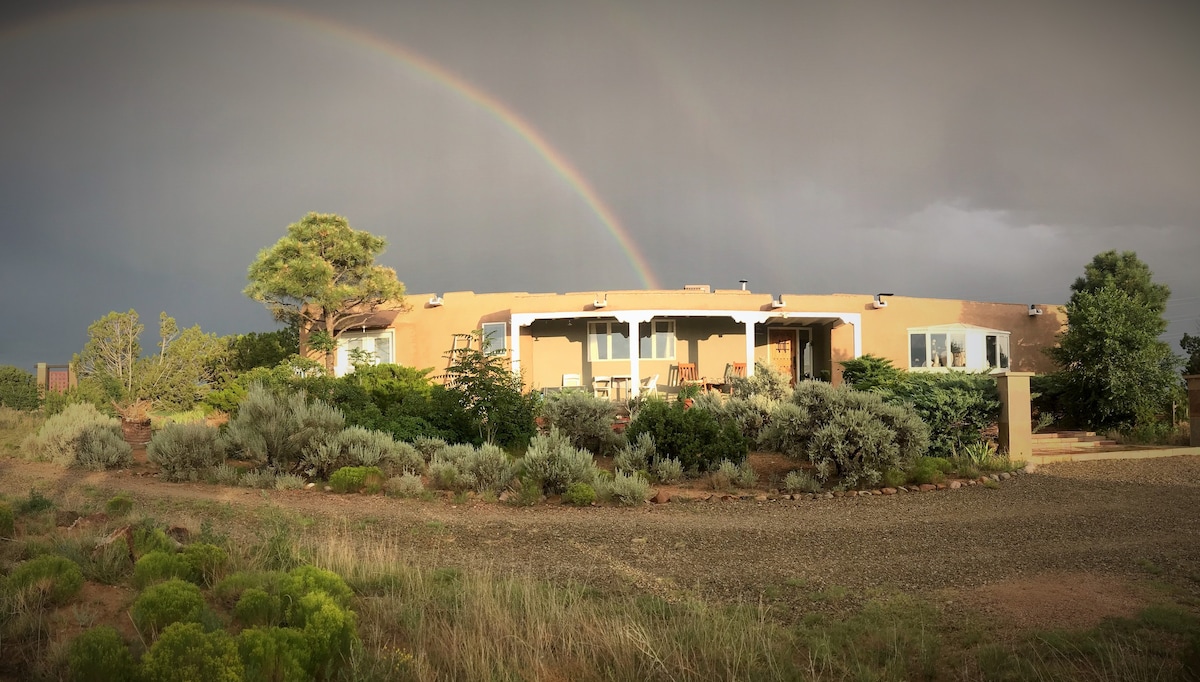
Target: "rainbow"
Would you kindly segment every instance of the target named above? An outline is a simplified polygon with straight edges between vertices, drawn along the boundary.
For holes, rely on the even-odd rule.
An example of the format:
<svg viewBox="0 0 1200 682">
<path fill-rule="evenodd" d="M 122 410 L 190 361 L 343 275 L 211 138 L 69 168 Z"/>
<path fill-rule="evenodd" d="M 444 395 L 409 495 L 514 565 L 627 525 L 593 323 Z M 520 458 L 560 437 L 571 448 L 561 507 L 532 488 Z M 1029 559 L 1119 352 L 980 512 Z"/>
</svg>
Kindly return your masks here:
<svg viewBox="0 0 1200 682">
<path fill-rule="evenodd" d="M 540 132 L 503 102 L 427 57 L 361 28 L 349 26 L 319 15 L 296 9 L 204 1 L 200 2 L 177 2 L 166 6 L 135 3 L 87 6 L 33 18 L 0 33 L 0 41 L 48 24 L 77 21 L 113 13 L 185 8 L 201 11 L 215 11 L 278 21 L 340 39 L 357 46 L 399 61 L 416 73 L 445 88 L 488 113 L 526 142 L 574 191 L 616 241 L 644 288 L 657 289 L 662 286 L 627 229 L 587 180 L 564 155 L 552 146 Z"/>
</svg>

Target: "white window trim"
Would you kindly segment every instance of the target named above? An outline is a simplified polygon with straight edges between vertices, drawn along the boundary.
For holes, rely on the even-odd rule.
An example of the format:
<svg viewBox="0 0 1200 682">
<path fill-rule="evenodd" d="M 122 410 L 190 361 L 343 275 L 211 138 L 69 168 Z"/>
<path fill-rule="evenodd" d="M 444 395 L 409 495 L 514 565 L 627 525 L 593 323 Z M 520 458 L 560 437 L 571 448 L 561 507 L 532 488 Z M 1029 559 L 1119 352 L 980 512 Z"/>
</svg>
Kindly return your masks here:
<svg viewBox="0 0 1200 682">
<path fill-rule="evenodd" d="M 481 327 L 481 350 L 487 354 L 492 355 L 506 354 L 508 351 L 508 339 L 507 332 L 508 328 L 506 322 L 490 322 L 484 323 Z M 493 328 L 489 338 L 489 327 Z M 495 330 L 498 326 L 498 332 Z"/>
<path fill-rule="evenodd" d="M 677 356 L 677 341 L 678 343 L 676 320 L 672 319 L 655 319 L 649 320 L 649 337 L 640 336 L 640 323 L 639 326 L 639 336 L 637 340 L 639 347 L 639 358 L 649 360 L 675 360 Z M 660 324 L 667 325 L 668 330 L 661 333 L 669 335 L 669 339 L 667 343 L 667 355 L 661 356 L 657 355 L 656 328 Z M 648 338 L 650 353 L 640 353 L 642 338 Z"/>
<path fill-rule="evenodd" d="M 376 353 L 375 339 L 387 338 L 389 342 L 389 358 L 381 358 L 376 355 L 376 360 L 373 364 L 394 364 L 396 360 L 395 330 L 389 329 L 365 332 L 345 332 L 338 337 L 335 361 L 335 376 L 343 376 L 353 371 L 353 366 L 350 362 L 348 343 L 352 340 L 370 341 L 370 351 L 372 355 Z"/>
<path fill-rule="evenodd" d="M 587 336 L 589 362 L 626 362 L 630 360 L 629 354 L 622 358 L 613 357 L 613 347 L 612 340 L 614 336 L 613 327 L 623 325 L 629 328 L 629 324 L 615 320 L 607 321 L 588 321 Z M 594 337 L 598 343 L 602 342 L 606 344 L 608 358 L 597 358 L 596 345 L 592 343 Z M 603 332 L 595 331 L 603 328 Z"/>
<path fill-rule="evenodd" d="M 952 372 L 1009 371 L 1012 365 L 1011 342 L 1011 332 L 979 327 L 930 326 L 911 328 L 907 330 L 905 341 L 908 371 L 913 372 Z M 912 366 L 912 335 L 924 335 L 926 364 L 933 357 L 931 335 L 946 334 L 948 343 L 951 335 L 961 335 L 965 338 L 963 348 L 966 355 L 965 366 Z M 1008 339 L 1008 367 L 996 367 L 988 364 L 986 354 L 986 340 L 988 336 L 1003 337 Z M 953 354 L 948 348 L 947 353 Z"/>
</svg>

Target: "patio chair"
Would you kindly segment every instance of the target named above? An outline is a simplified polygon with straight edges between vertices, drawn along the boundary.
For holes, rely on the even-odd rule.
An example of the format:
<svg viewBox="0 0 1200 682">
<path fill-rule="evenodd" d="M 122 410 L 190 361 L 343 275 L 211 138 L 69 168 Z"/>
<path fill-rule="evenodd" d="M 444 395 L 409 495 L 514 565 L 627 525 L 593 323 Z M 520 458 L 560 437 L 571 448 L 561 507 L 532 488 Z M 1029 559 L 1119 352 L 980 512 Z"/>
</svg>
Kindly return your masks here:
<svg viewBox="0 0 1200 682">
<path fill-rule="evenodd" d="M 746 375 L 746 363 L 742 362 L 727 363 L 722 384 L 722 391 L 732 395 L 733 383 L 733 378 L 744 378 Z"/>
<path fill-rule="evenodd" d="M 611 376 L 594 376 L 592 379 L 593 395 L 596 397 L 602 397 L 607 399 L 611 399 L 612 384 L 612 380 Z"/>
<path fill-rule="evenodd" d="M 562 374 L 562 388 L 582 387 L 581 375 L 577 373 Z"/>
<path fill-rule="evenodd" d="M 640 385 L 640 393 L 649 394 L 657 394 L 657 386 L 660 375 L 656 374 L 643 380 Z"/>
<path fill-rule="evenodd" d="M 678 386 L 699 385 L 701 382 L 698 375 L 696 363 L 678 363 Z"/>
</svg>

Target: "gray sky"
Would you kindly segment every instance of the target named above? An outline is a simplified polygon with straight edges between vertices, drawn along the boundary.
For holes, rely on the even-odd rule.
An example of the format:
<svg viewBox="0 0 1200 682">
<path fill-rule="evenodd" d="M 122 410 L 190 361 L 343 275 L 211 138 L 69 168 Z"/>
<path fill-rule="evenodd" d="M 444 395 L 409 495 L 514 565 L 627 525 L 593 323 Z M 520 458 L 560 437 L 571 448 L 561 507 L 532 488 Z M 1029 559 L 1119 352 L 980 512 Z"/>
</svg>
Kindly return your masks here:
<svg viewBox="0 0 1200 682">
<path fill-rule="evenodd" d="M 1025 303 L 1065 302 L 1070 284 L 1097 251 L 1133 249 L 1172 290 L 1170 344 L 1200 327 L 1200 15 L 1196 3 L 1004 2 L 718 2 L 711 0 L 452 0 L 377 4 L 352 0 L 339 4 L 96 3 L 40 2 L 0 13 L 0 365 L 66 361 L 84 345 L 87 325 L 111 310 L 137 309 L 153 333 L 159 311 L 220 334 L 273 328 L 265 309 L 240 294 L 249 262 L 309 210 L 341 213 L 355 226 L 390 239 L 384 258 L 413 292 L 602 290 L 642 287 L 638 272 L 583 193 L 523 135 L 463 89 L 482 91 L 525 122 L 595 190 L 666 288 L 697 282 L 733 289 L 743 277 L 759 292 L 873 292 Z M 395 50 L 419 56 L 462 79 L 461 88 L 432 77 Z"/>
</svg>

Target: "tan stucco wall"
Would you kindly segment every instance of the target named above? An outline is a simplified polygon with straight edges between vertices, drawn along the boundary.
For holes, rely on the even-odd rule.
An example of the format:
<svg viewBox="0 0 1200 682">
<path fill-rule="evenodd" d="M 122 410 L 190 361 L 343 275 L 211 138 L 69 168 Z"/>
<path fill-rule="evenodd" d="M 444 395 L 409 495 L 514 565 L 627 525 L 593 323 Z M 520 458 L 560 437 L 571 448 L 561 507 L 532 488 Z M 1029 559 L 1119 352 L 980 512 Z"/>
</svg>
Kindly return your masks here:
<svg viewBox="0 0 1200 682">
<path fill-rule="evenodd" d="M 1060 306 L 1038 304 L 1045 314 L 1029 317 L 1026 305 L 891 296 L 885 309 L 874 309 L 871 294 L 783 295 L 784 307 L 771 308 L 772 295 L 736 290 L 723 290 L 712 293 L 677 290 L 669 291 L 623 291 L 553 294 L 452 292 L 443 295 L 440 307 L 427 304 L 432 294 L 412 294 L 407 300 L 410 309 L 394 321 L 397 363 L 443 371 L 454 333 L 469 332 L 487 322 L 508 321 L 513 313 L 573 312 L 608 315 L 626 310 L 718 310 L 767 311 L 777 314 L 808 312 L 861 314 L 862 351 L 891 359 L 898 367 L 908 367 L 908 328 L 963 323 L 1011 332 L 1011 368 L 1016 371 L 1048 372 L 1053 366 L 1040 350 L 1053 344 L 1066 319 Z M 534 388 L 561 385 L 562 373 L 579 372 L 586 386 L 594 374 L 629 374 L 629 361 L 587 362 L 586 319 L 575 319 L 569 327 L 565 320 L 540 320 L 522 330 L 520 357 L 527 384 Z M 719 318 L 675 318 L 678 344 L 676 361 L 641 360 L 639 373 L 642 378 L 658 373 L 662 384 L 666 383 L 670 366 L 678 362 L 697 362 L 700 376 L 721 377 L 727 362 L 742 361 L 745 354 L 744 325 L 723 316 Z M 854 356 L 854 328 L 827 319 L 806 325 L 812 330 L 814 375 L 829 371 L 834 381 L 840 381 L 840 361 Z M 765 337 L 760 325 L 755 357 L 766 359 Z M 597 311 L 592 303 L 607 294 L 607 306 Z"/>
</svg>

